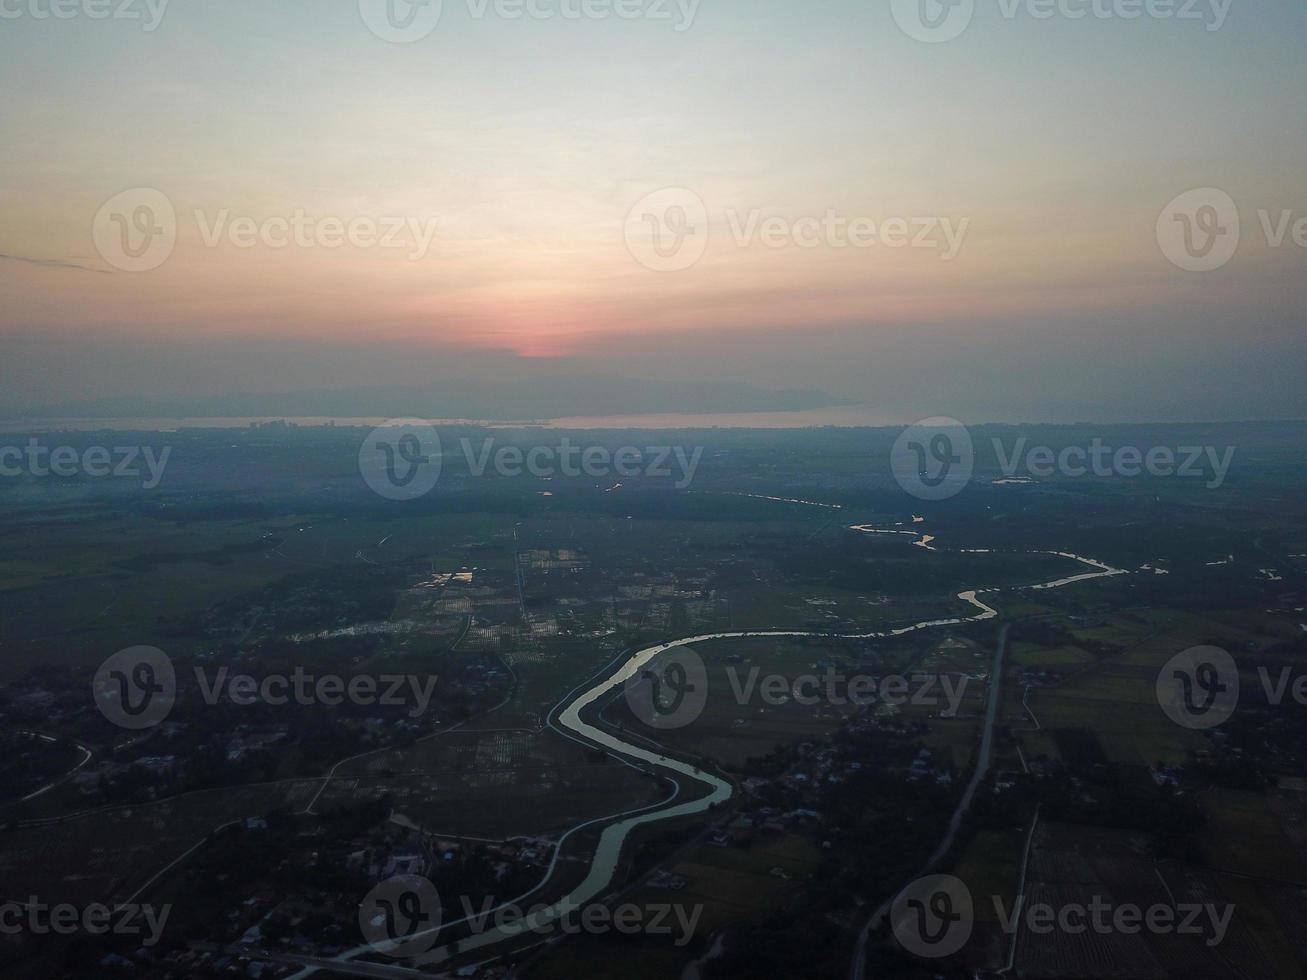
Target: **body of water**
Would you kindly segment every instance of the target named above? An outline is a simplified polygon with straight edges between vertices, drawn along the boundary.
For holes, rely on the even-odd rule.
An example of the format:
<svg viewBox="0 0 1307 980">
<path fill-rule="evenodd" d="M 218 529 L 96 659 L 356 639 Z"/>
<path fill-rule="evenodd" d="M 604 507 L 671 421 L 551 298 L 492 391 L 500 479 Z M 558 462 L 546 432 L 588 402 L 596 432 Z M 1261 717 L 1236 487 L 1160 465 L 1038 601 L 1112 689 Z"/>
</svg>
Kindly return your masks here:
<svg viewBox="0 0 1307 980">
<path fill-rule="evenodd" d="M 637 429 L 658 430 L 724 428 L 798 429 L 816 427 L 883 427 L 907 424 L 904 420 L 881 415 L 861 405 L 800 411 L 714 414 L 655 414 L 620 416 L 582 416 L 537 420 L 430 419 L 432 425 L 467 426 L 473 425 L 502 429 L 535 427 L 564 430 L 601 429 Z M 264 416 L 260 417 L 112 418 L 66 418 L 0 419 L 0 432 L 55 432 L 134 431 L 171 432 L 183 429 L 244 429 L 256 424 L 284 421 L 303 427 L 334 425 L 341 427 L 375 428 L 391 420 L 380 417 L 325 417 Z"/>
</svg>

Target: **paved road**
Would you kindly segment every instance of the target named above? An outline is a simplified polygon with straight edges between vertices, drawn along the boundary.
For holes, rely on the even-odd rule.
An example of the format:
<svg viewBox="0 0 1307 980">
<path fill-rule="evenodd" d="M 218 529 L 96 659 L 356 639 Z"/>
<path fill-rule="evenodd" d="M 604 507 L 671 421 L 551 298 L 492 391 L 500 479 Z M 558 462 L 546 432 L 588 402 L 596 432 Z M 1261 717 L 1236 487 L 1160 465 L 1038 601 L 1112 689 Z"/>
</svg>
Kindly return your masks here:
<svg viewBox="0 0 1307 980">
<path fill-rule="evenodd" d="M 40 788 L 22 798 L 18 803 L 25 803 L 41 796 L 66 782 L 89 763 L 93 757 L 92 751 L 86 746 L 78 742 L 72 741 L 81 754 L 81 758 L 72 769 L 62 774 Z M 44 733 L 24 730 L 17 734 L 36 738 L 48 743 L 54 743 L 58 741 L 56 737 Z"/>
<path fill-rule="evenodd" d="M 1005 623 L 1000 627 L 987 697 L 987 705 L 976 769 L 950 821 L 949 829 L 922 871 L 923 875 L 929 873 L 947 854 L 955 844 L 964 819 L 974 800 L 977 791 L 991 768 L 993 739 L 1001 697 L 1001 683 L 1010 624 Z M 861 931 L 855 949 L 850 975 L 852 980 L 865 980 L 865 951 L 870 937 L 892 906 L 892 897 L 878 907 Z"/>
</svg>

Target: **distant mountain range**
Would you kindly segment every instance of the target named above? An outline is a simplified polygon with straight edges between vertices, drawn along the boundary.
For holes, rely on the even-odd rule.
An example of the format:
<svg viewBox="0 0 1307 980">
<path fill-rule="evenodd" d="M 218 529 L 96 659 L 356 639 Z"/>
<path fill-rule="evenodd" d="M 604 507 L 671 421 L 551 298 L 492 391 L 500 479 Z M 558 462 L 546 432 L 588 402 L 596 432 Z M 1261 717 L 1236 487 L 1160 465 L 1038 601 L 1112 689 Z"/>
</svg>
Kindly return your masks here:
<svg viewBox="0 0 1307 980">
<path fill-rule="evenodd" d="M 389 417 L 452 418 L 497 421 L 544 419 L 580 416 L 613 416 L 655 414 L 707 414 L 794 411 L 836 407 L 850 403 L 819 391 L 769 390 L 743 383 L 673 382 L 599 375 L 575 375 L 490 382 L 483 378 L 448 379 L 429 386 L 379 386 L 282 392 L 192 396 L 129 396 L 27 407 L 21 414 L 33 418 L 208 418 L 262 416 Z"/>
</svg>

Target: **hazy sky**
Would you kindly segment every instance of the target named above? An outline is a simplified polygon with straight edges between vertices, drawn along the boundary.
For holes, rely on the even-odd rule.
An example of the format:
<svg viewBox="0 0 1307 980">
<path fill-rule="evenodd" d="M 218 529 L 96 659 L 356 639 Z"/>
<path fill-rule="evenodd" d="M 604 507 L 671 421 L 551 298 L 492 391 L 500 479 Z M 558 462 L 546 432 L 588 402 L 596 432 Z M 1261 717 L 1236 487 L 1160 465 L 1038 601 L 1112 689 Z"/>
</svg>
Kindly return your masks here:
<svg viewBox="0 0 1307 980">
<path fill-rule="evenodd" d="M 972 419 L 1305 416 L 1307 224 L 1298 245 L 1294 223 L 1307 218 L 1307 3 L 1280 0 L 1175 0 L 1190 17 L 1150 17 L 1146 0 L 977 0 L 973 20 L 955 39 L 927 44 L 901 28 L 890 0 L 700 0 L 444 0 L 439 23 L 413 44 L 385 41 L 384 0 L 150 0 L 65 0 L 72 17 L 48 17 L 51 0 L 0 0 L 0 408 L 152 389 L 160 393 L 409 383 L 512 358 L 549 359 L 550 367 L 829 390 L 893 413 L 972 412 Z M 1218 188 L 1238 207 L 1239 248 L 1208 272 L 1179 269 L 1159 235 L 1159 214 L 1192 188 Z M 1194 209 L 1195 235 L 1217 225 L 1228 241 L 1227 211 Z M 126 1 L 138 20 L 91 18 Z M 894 247 L 896 218 L 923 247 Z M 432 11 L 394 2 L 421 29 Z M 353 228 L 354 240 L 333 248 L 333 222 Z M 630 17 L 564 16 L 618 8 Z M 369 228 L 400 247 L 376 247 Z"/>
</svg>

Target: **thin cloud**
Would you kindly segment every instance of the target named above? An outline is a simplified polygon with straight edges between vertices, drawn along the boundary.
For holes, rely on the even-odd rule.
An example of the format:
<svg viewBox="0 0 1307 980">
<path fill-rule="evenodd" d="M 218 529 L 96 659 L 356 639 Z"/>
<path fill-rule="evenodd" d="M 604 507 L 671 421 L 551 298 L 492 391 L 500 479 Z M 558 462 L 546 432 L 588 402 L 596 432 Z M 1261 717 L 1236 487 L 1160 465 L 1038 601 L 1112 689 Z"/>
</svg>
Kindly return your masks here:
<svg viewBox="0 0 1307 980">
<path fill-rule="evenodd" d="M 40 267 L 66 269 L 104 274 L 111 274 L 109 270 L 99 269 L 69 261 L 57 259 L 44 259 L 0 253 L 0 260 L 15 262 L 39 266 Z"/>
</svg>

